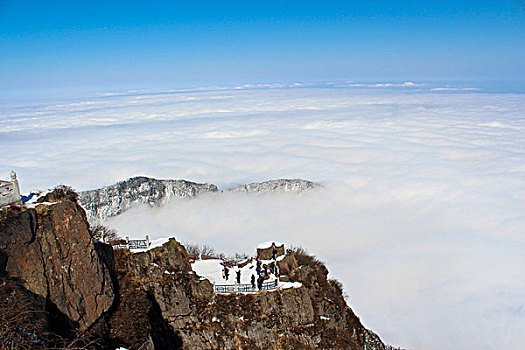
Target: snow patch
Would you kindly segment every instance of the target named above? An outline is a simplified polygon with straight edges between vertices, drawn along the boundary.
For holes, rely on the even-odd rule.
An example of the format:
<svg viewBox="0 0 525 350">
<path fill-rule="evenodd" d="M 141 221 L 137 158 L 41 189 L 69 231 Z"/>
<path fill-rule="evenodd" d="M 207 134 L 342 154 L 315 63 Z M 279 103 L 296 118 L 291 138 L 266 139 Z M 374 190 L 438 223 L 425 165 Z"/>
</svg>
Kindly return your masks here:
<svg viewBox="0 0 525 350">
<path fill-rule="evenodd" d="M 168 242 L 169 241 L 169 237 L 164 237 L 166 238 L 162 238 L 150 241 L 150 245 L 148 248 L 140 249 L 133 249 L 132 252 L 133 253 L 145 252 L 154 248 L 159 247 Z M 139 238 L 142 239 L 144 238 Z"/>
<path fill-rule="evenodd" d="M 43 205 L 48 205 L 48 206 L 56 204 L 55 202 L 45 202 L 39 203 L 36 201 L 44 197 L 49 193 L 52 191 L 50 190 L 46 190 L 46 191 L 35 193 L 33 192 L 28 194 L 24 194 L 21 196 L 30 197 L 30 199 L 24 203 L 25 207 L 28 208 L 34 208 L 38 205 L 42 204 Z"/>
<path fill-rule="evenodd" d="M 38 205 L 42 205 L 51 206 L 57 204 L 57 202 L 40 202 L 42 203 L 29 204 L 28 206 L 26 202 L 26 208 L 30 208 L 32 209 L 36 208 Z"/>
<path fill-rule="evenodd" d="M 283 243 L 276 241 L 269 241 L 265 242 L 262 242 L 258 244 L 257 249 L 267 249 L 271 247 L 273 243 L 276 247 L 280 247 L 284 245 Z"/>
<path fill-rule="evenodd" d="M 284 255 L 281 255 L 277 257 L 276 256 L 276 261 L 282 261 L 286 256 L 286 254 L 282 254 Z"/>
<path fill-rule="evenodd" d="M 299 288 L 302 287 L 302 283 L 300 282 L 283 282 L 279 281 L 278 284 L 278 288 L 281 289 Z"/>
</svg>

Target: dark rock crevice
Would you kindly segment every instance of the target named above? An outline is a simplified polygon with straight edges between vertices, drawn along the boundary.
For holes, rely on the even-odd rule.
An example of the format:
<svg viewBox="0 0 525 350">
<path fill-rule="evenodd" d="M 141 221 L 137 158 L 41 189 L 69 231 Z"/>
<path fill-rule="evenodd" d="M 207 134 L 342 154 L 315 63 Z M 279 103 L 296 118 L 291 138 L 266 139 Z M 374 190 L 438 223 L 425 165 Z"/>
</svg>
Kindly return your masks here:
<svg viewBox="0 0 525 350">
<path fill-rule="evenodd" d="M 151 328 L 151 336 L 155 349 L 178 350 L 183 348 L 183 341 L 179 334 L 171 327 L 168 321 L 164 319 L 159 305 L 151 294 L 148 294 L 148 298 L 152 304 L 148 314 Z"/>
</svg>

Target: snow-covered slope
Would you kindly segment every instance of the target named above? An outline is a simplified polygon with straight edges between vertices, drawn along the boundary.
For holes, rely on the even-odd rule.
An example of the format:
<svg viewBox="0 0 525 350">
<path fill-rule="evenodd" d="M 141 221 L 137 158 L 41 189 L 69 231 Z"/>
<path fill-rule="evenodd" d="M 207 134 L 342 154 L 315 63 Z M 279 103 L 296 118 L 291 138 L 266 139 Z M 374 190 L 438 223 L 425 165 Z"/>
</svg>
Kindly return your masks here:
<svg viewBox="0 0 525 350">
<path fill-rule="evenodd" d="M 201 193 L 206 193 L 219 191 L 216 185 L 210 184 L 200 184 L 183 180 L 161 180 L 145 177 L 134 177 L 102 188 L 79 193 L 79 201 L 86 211 L 89 220 L 103 220 L 111 216 L 115 216 L 128 209 L 133 205 L 139 203 L 154 206 L 159 206 L 163 205 L 172 197 L 193 197 Z"/>
<path fill-rule="evenodd" d="M 136 204 L 148 204 L 152 206 L 161 206 L 165 204 L 173 197 L 194 197 L 203 193 L 220 192 L 215 184 L 201 184 L 183 180 L 161 180 L 145 177 L 133 177 L 102 188 L 79 193 L 79 201 L 86 211 L 88 219 L 92 222 L 104 220 L 109 217 L 117 215 Z M 230 192 L 254 193 L 289 192 L 301 192 L 315 187 L 319 185 L 309 181 L 296 179 L 280 179 L 237 186 L 224 190 Z"/>
</svg>

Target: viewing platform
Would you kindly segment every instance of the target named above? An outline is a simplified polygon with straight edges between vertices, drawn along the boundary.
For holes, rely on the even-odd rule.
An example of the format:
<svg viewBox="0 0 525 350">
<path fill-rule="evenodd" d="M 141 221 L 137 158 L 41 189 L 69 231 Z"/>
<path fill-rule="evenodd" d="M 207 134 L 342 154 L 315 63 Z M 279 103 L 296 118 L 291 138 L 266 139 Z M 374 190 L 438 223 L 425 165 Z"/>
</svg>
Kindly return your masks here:
<svg viewBox="0 0 525 350">
<path fill-rule="evenodd" d="M 257 257 L 248 258 L 241 261 L 227 263 L 220 258 L 197 259 L 193 256 L 190 257 L 191 265 L 196 274 L 210 281 L 213 285 L 215 294 L 228 294 L 232 293 L 247 294 L 251 294 L 263 292 L 270 292 L 292 288 L 299 288 L 303 285 L 299 282 L 290 281 L 288 276 L 282 276 L 279 271 L 279 262 L 283 260 L 287 254 L 283 244 L 274 241 L 260 243 L 257 248 Z"/>
</svg>

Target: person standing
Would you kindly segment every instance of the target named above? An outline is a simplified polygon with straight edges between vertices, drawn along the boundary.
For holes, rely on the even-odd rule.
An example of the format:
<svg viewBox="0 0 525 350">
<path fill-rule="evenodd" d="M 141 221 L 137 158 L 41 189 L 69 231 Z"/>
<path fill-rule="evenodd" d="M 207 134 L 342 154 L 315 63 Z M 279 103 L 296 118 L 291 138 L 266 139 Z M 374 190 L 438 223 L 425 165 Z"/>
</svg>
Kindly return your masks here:
<svg viewBox="0 0 525 350">
<path fill-rule="evenodd" d="M 237 284 L 240 284 L 241 282 L 241 270 L 237 270 L 236 273 L 236 278 Z"/>
<path fill-rule="evenodd" d="M 229 276 L 229 270 L 225 265 L 224 270 L 225 279 L 228 280 Z"/>
<path fill-rule="evenodd" d="M 255 275 L 252 274 L 251 277 L 251 283 L 252 289 L 255 289 Z"/>
</svg>

